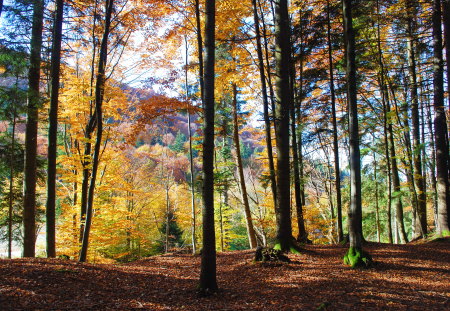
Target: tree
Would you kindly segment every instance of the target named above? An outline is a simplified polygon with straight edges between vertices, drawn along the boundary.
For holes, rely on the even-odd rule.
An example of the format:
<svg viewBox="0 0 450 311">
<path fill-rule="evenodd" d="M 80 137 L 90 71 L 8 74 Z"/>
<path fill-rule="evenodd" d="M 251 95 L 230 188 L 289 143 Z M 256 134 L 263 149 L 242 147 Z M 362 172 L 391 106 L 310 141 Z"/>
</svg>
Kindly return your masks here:
<svg viewBox="0 0 450 311">
<path fill-rule="evenodd" d="M 233 83 L 233 99 L 232 103 L 233 107 L 233 138 L 235 146 L 236 152 L 236 159 L 239 176 L 239 180 L 244 208 L 249 242 L 251 248 L 256 248 L 257 244 L 256 238 L 256 234 L 254 229 L 247 192 L 247 188 L 245 182 L 243 166 L 240 147 L 239 130 L 238 118 L 237 95 L 237 87 L 235 83 Z"/>
<path fill-rule="evenodd" d="M 437 234 L 449 234 L 450 230 L 449 225 L 449 201 L 448 158 L 449 151 L 448 140 L 447 124 L 444 105 L 443 72 L 442 38 L 441 17 L 441 0 L 433 0 L 433 7 L 432 21 L 433 29 L 433 68 L 434 104 L 435 116 L 434 121 L 435 137 L 437 180 L 438 212 L 438 223 Z"/>
<path fill-rule="evenodd" d="M 105 71 L 108 53 L 108 39 L 110 31 L 111 21 L 114 5 L 114 0 L 107 0 L 105 4 L 105 27 L 101 44 L 99 59 L 96 85 L 95 92 L 95 112 L 97 131 L 97 135 L 94 150 L 94 155 L 92 163 L 92 174 L 89 188 L 86 215 L 86 222 L 83 234 L 82 244 L 79 261 L 82 262 L 86 262 L 88 248 L 90 229 L 92 221 L 93 212 L 94 194 L 96 178 L 101 150 L 100 149 L 102 141 L 103 121 L 102 106 L 104 97 L 105 79 L 106 81 Z"/>
<path fill-rule="evenodd" d="M 354 267 L 367 265 L 370 256 L 362 250 L 362 220 L 361 175 L 361 164 L 359 144 L 358 116 L 357 101 L 356 69 L 355 52 L 355 36 L 352 23 L 352 0 L 343 0 L 344 38 L 346 50 L 346 67 L 347 97 L 349 116 L 349 134 L 350 156 L 350 174 L 351 192 L 349 214 L 349 233 L 350 247 L 344 258 L 344 263 Z"/>
<path fill-rule="evenodd" d="M 207 294 L 217 291 L 218 287 L 216 277 L 216 259 L 214 217 L 214 115 L 215 111 L 214 107 L 215 57 L 215 0 L 206 0 L 205 33 L 205 42 L 206 54 L 204 78 L 204 88 L 203 107 L 204 111 L 203 140 L 203 184 L 202 188 L 203 200 L 203 245 L 201 263 L 201 268 L 199 289 L 201 293 Z"/>
<path fill-rule="evenodd" d="M 27 121 L 26 128 L 25 153 L 24 184 L 24 208 L 23 212 L 24 230 L 24 257 L 35 257 L 36 228 L 35 220 L 36 210 L 36 193 L 37 171 L 37 141 L 38 119 L 38 110 L 40 106 L 41 100 L 39 88 L 40 80 L 42 37 L 43 26 L 44 4 L 44 0 L 34 0 L 33 9 L 33 19 L 31 43 L 30 64 L 28 79 L 28 83 L 29 87 L 28 92 Z"/>
<path fill-rule="evenodd" d="M 331 101 L 332 115 L 333 133 L 333 149 L 334 159 L 335 181 L 336 198 L 337 220 L 337 226 L 338 242 L 342 242 L 344 238 L 343 234 L 342 213 L 341 185 L 341 178 L 339 158 L 338 137 L 337 123 L 336 116 L 336 99 L 334 81 L 334 68 L 333 63 L 331 35 L 330 0 L 327 0 L 327 36 L 328 50 L 329 72 L 330 85 Z"/>
<path fill-rule="evenodd" d="M 56 192 L 56 161 L 57 151 L 58 101 L 60 84 L 59 84 L 61 52 L 63 13 L 64 0 L 57 0 L 56 5 L 56 12 L 53 27 L 52 52 L 51 67 L 50 74 L 51 80 L 50 84 L 51 86 L 49 119 L 48 142 L 48 156 L 47 179 L 47 196 L 46 217 L 47 231 L 46 229 L 47 239 L 47 257 L 56 257 L 55 238 L 55 226 Z"/>
<path fill-rule="evenodd" d="M 275 6 L 275 46 L 276 68 L 276 101 L 275 124 L 275 129 L 277 152 L 277 169 L 276 173 L 277 179 L 276 185 L 277 198 L 276 196 L 277 243 L 276 247 L 283 251 L 290 251 L 293 242 L 292 233 L 292 229 L 290 209 L 290 178 L 289 123 L 289 116 L 291 103 L 290 72 L 290 61 L 291 48 L 288 6 L 287 0 L 278 0 L 274 2 Z"/>
<path fill-rule="evenodd" d="M 253 15 L 255 28 L 256 39 L 256 43 L 258 62 L 258 67 L 260 75 L 262 96 L 263 100 L 263 109 L 265 128 L 265 135 L 266 145 L 269 163 L 269 172 L 270 176 L 272 193 L 275 200 L 276 196 L 276 180 L 272 145 L 271 124 L 269 114 L 269 104 L 267 90 L 265 70 L 264 63 L 263 52 L 262 54 L 261 35 L 259 21 L 259 17 L 257 7 L 256 0 L 252 0 Z"/>
</svg>

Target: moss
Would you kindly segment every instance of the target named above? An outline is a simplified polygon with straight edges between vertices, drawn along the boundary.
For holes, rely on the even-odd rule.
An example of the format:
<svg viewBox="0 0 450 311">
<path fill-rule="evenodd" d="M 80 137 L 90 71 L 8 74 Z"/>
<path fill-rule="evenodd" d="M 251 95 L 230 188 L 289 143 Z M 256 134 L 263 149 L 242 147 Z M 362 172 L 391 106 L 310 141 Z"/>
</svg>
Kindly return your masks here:
<svg viewBox="0 0 450 311">
<path fill-rule="evenodd" d="M 351 266 L 353 268 L 359 268 L 357 267 L 367 268 L 371 266 L 373 262 L 373 260 L 371 256 L 366 252 L 361 249 L 350 247 L 348 251 L 345 255 L 343 259 L 344 260 L 344 264 Z"/>
<path fill-rule="evenodd" d="M 445 230 L 441 232 L 441 236 L 444 237 L 449 237 L 450 235 L 450 231 Z"/>
<path fill-rule="evenodd" d="M 301 248 L 298 242 L 293 238 L 292 237 L 290 244 L 289 242 L 289 247 L 287 251 L 293 254 L 301 254 Z M 273 247 L 274 250 L 277 250 L 282 251 L 282 247 L 280 242 L 277 242 Z"/>
</svg>

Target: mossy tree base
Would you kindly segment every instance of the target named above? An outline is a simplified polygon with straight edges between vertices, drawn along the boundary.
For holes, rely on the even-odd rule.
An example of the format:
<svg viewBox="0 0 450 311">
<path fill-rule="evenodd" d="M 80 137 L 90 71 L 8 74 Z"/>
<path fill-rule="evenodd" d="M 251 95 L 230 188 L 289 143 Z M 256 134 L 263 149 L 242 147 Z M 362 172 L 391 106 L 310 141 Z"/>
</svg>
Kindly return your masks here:
<svg viewBox="0 0 450 311">
<path fill-rule="evenodd" d="M 366 268 L 370 267 L 373 263 L 373 259 L 372 258 L 368 253 L 361 249 L 350 247 L 348 251 L 345 255 L 343 259 L 344 259 L 344 264 L 351 266 L 353 268 Z"/>
<path fill-rule="evenodd" d="M 301 254 L 301 247 L 297 241 L 292 237 L 292 238 L 286 247 L 283 250 L 283 245 L 281 242 L 277 241 L 273 248 L 274 250 L 278 250 L 282 252 L 288 252 L 294 254 Z"/>
</svg>

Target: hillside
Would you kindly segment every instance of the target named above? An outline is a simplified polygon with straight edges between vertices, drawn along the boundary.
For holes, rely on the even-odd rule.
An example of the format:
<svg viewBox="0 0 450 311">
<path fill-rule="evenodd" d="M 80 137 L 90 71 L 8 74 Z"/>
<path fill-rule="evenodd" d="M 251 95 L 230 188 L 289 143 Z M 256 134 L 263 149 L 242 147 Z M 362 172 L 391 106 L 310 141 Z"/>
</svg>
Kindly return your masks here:
<svg viewBox="0 0 450 311">
<path fill-rule="evenodd" d="M 373 256 L 376 262 L 375 266 L 368 270 L 354 270 L 342 265 L 341 258 L 347 248 L 340 246 L 306 246 L 302 255 L 289 255 L 293 263 L 280 265 L 256 264 L 252 262 L 253 251 L 226 252 L 218 254 L 218 281 L 221 289 L 218 294 L 207 297 L 199 297 L 195 291 L 199 275 L 200 257 L 184 254 L 169 254 L 148 258 L 126 265 L 106 265 L 84 264 L 62 259 L 26 259 L 0 260 L 0 305 L 2 310 L 226 310 L 426 310 L 445 310 L 450 308 L 450 239 L 423 244 L 393 245 L 371 243 L 365 247 Z"/>
</svg>

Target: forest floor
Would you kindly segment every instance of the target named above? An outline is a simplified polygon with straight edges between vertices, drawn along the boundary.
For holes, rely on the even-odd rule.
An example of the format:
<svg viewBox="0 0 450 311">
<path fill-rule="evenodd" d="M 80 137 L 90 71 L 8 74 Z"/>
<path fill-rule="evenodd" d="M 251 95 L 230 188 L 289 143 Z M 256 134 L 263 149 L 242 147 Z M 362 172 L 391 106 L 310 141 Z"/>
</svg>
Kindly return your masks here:
<svg viewBox="0 0 450 311">
<path fill-rule="evenodd" d="M 71 260 L 55 259 L 26 259 L 0 260 L 0 310 L 219 310 L 416 310 L 450 310 L 450 238 L 432 242 L 397 245 L 370 243 L 364 247 L 375 260 L 374 266 L 368 270 L 352 269 L 342 264 L 342 258 L 347 249 L 343 246 L 305 246 L 301 255 L 289 255 L 292 263 L 274 264 L 253 263 L 254 250 L 218 253 L 217 264 L 217 276 L 220 289 L 218 293 L 207 297 L 200 297 L 196 292 L 199 276 L 200 257 L 186 254 L 167 254 L 144 259 L 125 265 L 97 264 L 82 264 Z"/>
</svg>

